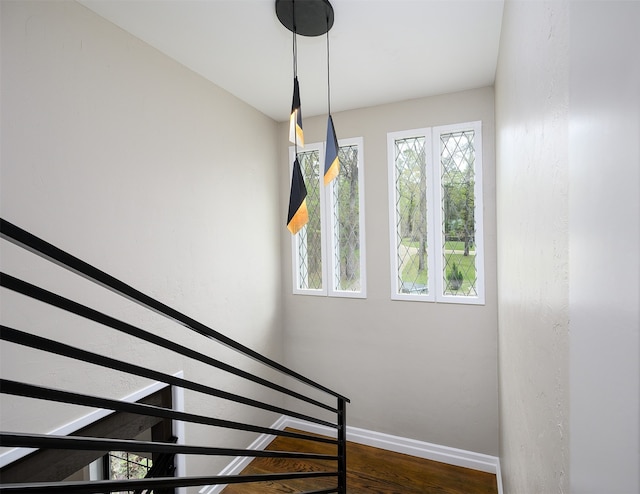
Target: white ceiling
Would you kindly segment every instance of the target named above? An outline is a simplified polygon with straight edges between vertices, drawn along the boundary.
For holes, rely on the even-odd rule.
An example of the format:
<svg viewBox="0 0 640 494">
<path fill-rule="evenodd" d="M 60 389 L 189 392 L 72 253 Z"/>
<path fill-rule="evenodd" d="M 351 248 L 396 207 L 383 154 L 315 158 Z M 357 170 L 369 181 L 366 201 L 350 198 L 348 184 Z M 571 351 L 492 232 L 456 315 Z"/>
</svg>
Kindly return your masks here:
<svg viewBox="0 0 640 494">
<path fill-rule="evenodd" d="M 330 34 L 331 106 L 332 112 L 493 85 L 497 59 L 504 0 L 331 0 L 335 18 Z M 82 4 L 278 121 L 286 121 L 290 110 L 292 93 L 292 34 L 279 21 L 275 13 L 275 0 L 79 0 Z M 326 37 L 298 37 L 298 68 L 303 116 L 319 115 L 327 112 L 327 82 Z"/>
</svg>

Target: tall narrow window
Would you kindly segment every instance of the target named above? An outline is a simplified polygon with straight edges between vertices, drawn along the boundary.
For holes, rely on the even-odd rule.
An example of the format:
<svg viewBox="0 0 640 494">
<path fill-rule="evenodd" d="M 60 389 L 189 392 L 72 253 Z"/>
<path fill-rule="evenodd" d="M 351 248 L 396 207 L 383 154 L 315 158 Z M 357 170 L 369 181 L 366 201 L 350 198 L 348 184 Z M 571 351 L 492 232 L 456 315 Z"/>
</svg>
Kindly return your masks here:
<svg viewBox="0 0 640 494">
<path fill-rule="evenodd" d="M 348 297 L 366 297 L 365 287 L 364 212 L 362 139 L 347 139 L 339 141 L 340 174 L 327 187 L 323 183 L 321 165 L 324 161 L 324 148 L 322 144 L 306 144 L 304 152 L 298 154 L 299 160 L 307 189 L 307 205 L 309 213 L 309 222 L 292 238 L 293 258 L 294 293 Z"/>
<path fill-rule="evenodd" d="M 393 185 L 392 216 L 391 231 L 395 287 L 396 294 L 414 295 L 431 300 L 433 296 L 429 281 L 429 274 L 434 269 L 428 265 L 434 263 L 428 248 L 432 243 L 428 237 L 430 233 L 427 213 L 432 208 L 427 206 L 428 198 L 427 190 L 432 188 L 431 180 L 428 176 L 431 168 L 426 165 L 430 157 L 431 137 L 426 132 L 392 134 L 390 145 L 392 156 L 391 174 L 390 181 Z"/>
<path fill-rule="evenodd" d="M 297 275 L 297 288 L 303 290 L 323 292 L 324 288 L 323 283 L 323 244 L 322 211 L 324 199 L 321 195 L 321 174 L 320 170 L 321 156 L 320 144 L 306 144 L 305 151 L 298 154 L 298 158 L 307 190 L 307 205 L 309 221 L 294 237 L 296 267 Z"/>
<path fill-rule="evenodd" d="M 481 122 L 472 123 L 392 133 L 388 135 L 391 258 L 392 274 L 392 299 L 433 301 L 484 304 L 483 254 L 482 243 Z"/>
<path fill-rule="evenodd" d="M 434 128 L 434 135 L 438 137 L 438 146 L 435 151 L 438 156 L 440 180 L 440 194 L 438 223 L 440 227 L 441 251 L 439 255 L 439 271 L 442 275 L 442 296 L 449 297 L 481 298 L 482 288 L 480 281 L 482 277 L 481 249 L 482 249 L 481 227 L 482 198 L 481 187 L 476 187 L 476 183 L 481 181 L 481 176 L 478 172 L 479 167 L 481 142 L 479 125 L 464 128 L 459 126 L 440 127 Z"/>
</svg>

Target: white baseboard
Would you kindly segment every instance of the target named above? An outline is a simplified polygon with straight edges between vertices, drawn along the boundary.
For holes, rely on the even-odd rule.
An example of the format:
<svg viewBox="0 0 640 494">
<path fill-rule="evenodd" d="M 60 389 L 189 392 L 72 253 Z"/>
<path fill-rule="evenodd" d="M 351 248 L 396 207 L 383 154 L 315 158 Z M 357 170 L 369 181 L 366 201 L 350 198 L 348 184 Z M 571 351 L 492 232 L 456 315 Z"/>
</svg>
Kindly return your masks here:
<svg viewBox="0 0 640 494">
<path fill-rule="evenodd" d="M 435 461 L 489 473 L 496 475 L 498 490 L 498 494 L 503 494 L 499 458 L 494 456 L 487 455 L 416 440 L 373 431 L 347 426 L 347 440 L 355 443 Z M 270 428 L 281 430 L 288 427 L 331 437 L 336 437 L 336 429 L 285 416 L 281 416 Z M 222 475 L 237 475 L 254 459 L 237 457 L 219 473 Z M 273 440 L 275 436 L 263 434 L 249 446 L 249 449 L 263 449 Z M 199 494 L 218 494 L 224 489 L 225 485 L 207 486 L 199 490 Z"/>
</svg>

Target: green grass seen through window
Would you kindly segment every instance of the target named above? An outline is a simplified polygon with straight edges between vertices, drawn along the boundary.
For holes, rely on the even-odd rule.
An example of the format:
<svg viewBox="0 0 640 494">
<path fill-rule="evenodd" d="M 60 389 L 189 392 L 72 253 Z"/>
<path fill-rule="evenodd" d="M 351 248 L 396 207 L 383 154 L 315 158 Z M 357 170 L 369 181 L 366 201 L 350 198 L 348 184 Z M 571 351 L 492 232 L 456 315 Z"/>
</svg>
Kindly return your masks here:
<svg viewBox="0 0 640 494">
<path fill-rule="evenodd" d="M 462 249 L 455 248 L 456 253 L 446 252 L 445 257 L 447 261 L 447 266 L 451 266 L 455 262 L 463 274 L 463 282 L 462 287 L 458 291 L 467 294 L 475 282 L 476 278 L 475 261 L 475 254 L 472 250 L 469 256 L 465 256 L 461 253 L 464 248 L 464 242 L 448 242 L 448 244 L 461 244 Z M 418 270 L 418 263 L 417 254 L 413 254 L 405 265 L 402 274 L 402 280 L 413 283 L 427 285 L 428 269 Z M 444 275 L 446 277 L 446 271 Z"/>
</svg>

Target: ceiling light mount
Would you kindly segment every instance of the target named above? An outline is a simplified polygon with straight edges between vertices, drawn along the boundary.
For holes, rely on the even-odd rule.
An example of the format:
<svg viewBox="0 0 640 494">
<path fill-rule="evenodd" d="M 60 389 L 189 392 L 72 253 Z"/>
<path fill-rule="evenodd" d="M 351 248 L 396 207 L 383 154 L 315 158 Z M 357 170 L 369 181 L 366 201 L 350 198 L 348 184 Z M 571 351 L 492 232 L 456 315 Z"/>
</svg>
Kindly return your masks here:
<svg viewBox="0 0 640 494">
<path fill-rule="evenodd" d="M 334 14 L 333 9 L 328 0 L 276 0 L 276 13 L 279 20 L 288 30 L 300 35 L 312 37 L 322 35 L 328 32 L 334 24 Z"/>
</svg>

